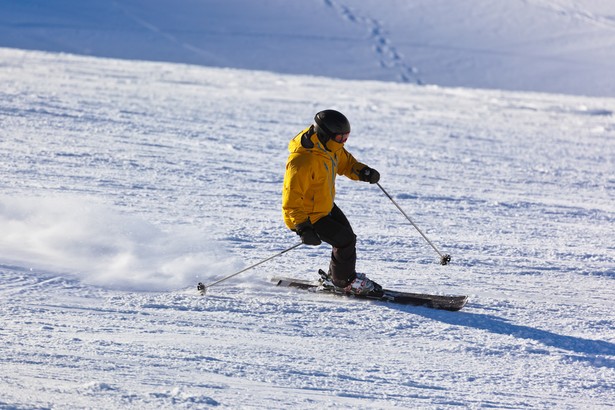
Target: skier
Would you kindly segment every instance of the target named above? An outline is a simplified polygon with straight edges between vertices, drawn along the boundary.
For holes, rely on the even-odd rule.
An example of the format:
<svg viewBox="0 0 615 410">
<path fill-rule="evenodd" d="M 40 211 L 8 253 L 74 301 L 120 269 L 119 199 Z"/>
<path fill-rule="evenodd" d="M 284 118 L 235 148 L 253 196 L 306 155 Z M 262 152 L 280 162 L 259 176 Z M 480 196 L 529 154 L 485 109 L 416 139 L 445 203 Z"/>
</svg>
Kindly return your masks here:
<svg viewBox="0 0 615 410">
<path fill-rule="evenodd" d="M 356 237 L 350 224 L 343 212 L 334 202 L 336 174 L 344 175 L 352 180 L 359 180 L 373 184 L 378 182 L 380 178 L 379 172 L 356 160 L 344 147 L 350 133 L 350 123 L 342 113 L 331 109 L 317 112 L 314 118 L 314 123 L 294 137 L 289 144 L 289 152 L 284 179 L 282 205 L 284 220 L 287 227 L 298 234 L 304 244 L 318 246 L 323 240 L 332 246 L 329 274 L 334 285 L 351 294 L 363 295 L 383 288 L 368 278 L 364 274 L 356 272 Z"/>
</svg>

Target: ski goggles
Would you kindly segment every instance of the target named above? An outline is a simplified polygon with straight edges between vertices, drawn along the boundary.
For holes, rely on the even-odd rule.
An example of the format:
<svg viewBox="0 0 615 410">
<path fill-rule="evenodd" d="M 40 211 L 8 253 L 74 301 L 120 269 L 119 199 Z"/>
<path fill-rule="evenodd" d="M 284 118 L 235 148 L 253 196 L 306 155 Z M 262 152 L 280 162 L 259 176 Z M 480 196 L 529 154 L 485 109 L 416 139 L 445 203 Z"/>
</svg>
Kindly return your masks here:
<svg viewBox="0 0 615 410">
<path fill-rule="evenodd" d="M 348 138 L 350 133 L 348 132 L 349 133 L 339 134 L 335 135 L 333 139 L 337 142 L 340 143 L 344 143 L 346 142 Z"/>
</svg>

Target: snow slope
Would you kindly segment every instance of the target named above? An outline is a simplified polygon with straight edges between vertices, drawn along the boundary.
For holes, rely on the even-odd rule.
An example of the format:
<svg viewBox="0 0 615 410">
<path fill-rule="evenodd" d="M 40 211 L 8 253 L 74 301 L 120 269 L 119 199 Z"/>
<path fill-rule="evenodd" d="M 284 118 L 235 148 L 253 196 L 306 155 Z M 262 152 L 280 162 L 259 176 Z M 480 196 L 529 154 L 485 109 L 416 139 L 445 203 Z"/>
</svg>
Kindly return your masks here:
<svg viewBox="0 0 615 410">
<path fill-rule="evenodd" d="M 0 48 L 0 323 L 0 408 L 328 408 L 613 408 L 615 397 L 615 316 L 613 308 L 615 269 L 615 99 L 446 88 L 394 83 L 353 81 L 150 62 L 134 62 Z M 310 279 L 318 267 L 327 267 L 328 247 L 301 247 L 209 290 L 208 297 L 196 296 L 195 282 L 209 283 L 298 243 L 296 236 L 284 228 L 280 213 L 280 193 L 288 140 L 310 122 L 316 110 L 331 107 L 345 111 L 354 127 L 347 149 L 382 173 L 382 184 L 440 249 L 453 255 L 453 265 L 439 267 L 437 256 L 376 187 L 339 178 L 337 203 L 347 214 L 358 235 L 358 268 L 392 289 L 470 294 L 469 306 L 458 313 L 359 301 L 272 287 L 268 279 L 277 273 Z"/>
<path fill-rule="evenodd" d="M 269 0 L 93 0 L 3 0 L 0 4 L 0 47 L 66 52 L 107 57 L 177 62 L 219 67 L 228 67 L 296 74 L 306 74 L 349 79 L 379 80 L 496 89 L 536 91 L 584 95 L 615 97 L 615 83 L 612 79 L 615 68 L 615 3 L 611 0 L 513 0 L 503 1 L 469 0 L 458 1 L 442 0 L 297 0 L 291 1 Z"/>
</svg>

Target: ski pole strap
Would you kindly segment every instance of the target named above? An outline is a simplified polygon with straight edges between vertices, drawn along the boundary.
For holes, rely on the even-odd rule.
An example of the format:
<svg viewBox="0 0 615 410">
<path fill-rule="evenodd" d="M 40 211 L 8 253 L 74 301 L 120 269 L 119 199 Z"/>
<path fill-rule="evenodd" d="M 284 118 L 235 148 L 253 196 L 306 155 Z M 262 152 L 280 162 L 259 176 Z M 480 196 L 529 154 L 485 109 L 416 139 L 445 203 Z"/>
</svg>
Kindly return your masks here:
<svg viewBox="0 0 615 410">
<path fill-rule="evenodd" d="M 440 257 L 440 264 L 447 265 L 451 260 L 451 256 L 447 254 L 442 254 L 436 247 L 429 239 L 396 202 L 388 192 L 383 188 L 378 181 L 376 184 L 398 209 L 427 242 L 436 252 Z"/>
</svg>

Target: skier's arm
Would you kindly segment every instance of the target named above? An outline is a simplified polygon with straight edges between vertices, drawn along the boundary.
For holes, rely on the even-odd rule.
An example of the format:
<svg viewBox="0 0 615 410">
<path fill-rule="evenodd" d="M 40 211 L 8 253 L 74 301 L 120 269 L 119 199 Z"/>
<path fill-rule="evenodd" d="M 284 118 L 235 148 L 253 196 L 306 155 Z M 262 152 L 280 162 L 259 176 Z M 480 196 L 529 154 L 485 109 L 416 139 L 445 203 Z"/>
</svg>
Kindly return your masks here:
<svg viewBox="0 0 615 410">
<path fill-rule="evenodd" d="M 353 180 L 358 180 L 372 183 L 377 183 L 380 178 L 379 172 L 372 168 L 358 161 L 347 151 L 343 149 L 339 158 L 339 163 L 338 172 L 340 175 L 344 175 Z"/>
</svg>

